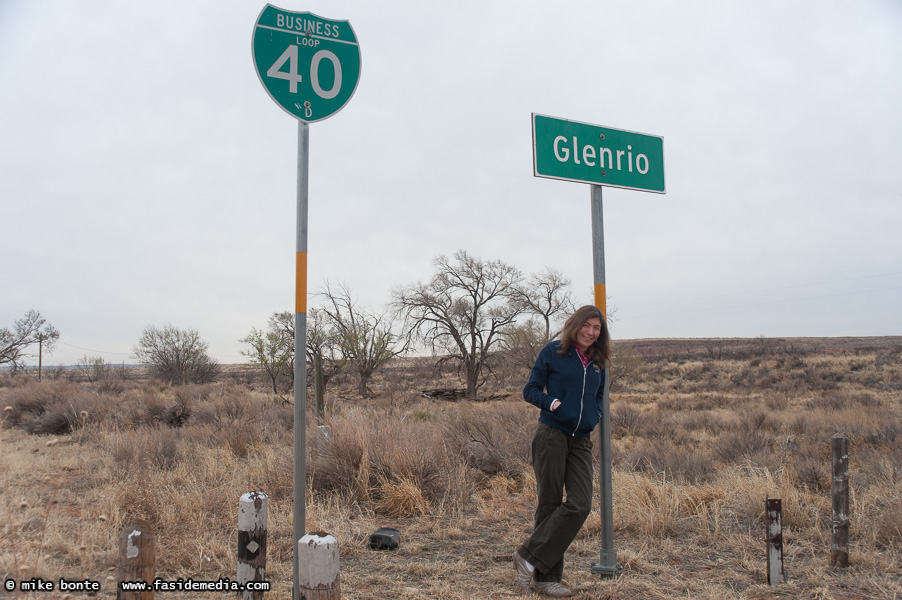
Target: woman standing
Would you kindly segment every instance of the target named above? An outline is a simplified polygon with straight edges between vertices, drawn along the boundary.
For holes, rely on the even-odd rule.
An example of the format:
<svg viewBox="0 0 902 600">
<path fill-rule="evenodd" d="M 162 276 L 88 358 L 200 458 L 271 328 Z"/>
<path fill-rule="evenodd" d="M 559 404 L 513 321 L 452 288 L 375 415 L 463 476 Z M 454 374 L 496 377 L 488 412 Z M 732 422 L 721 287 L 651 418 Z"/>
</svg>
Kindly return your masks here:
<svg viewBox="0 0 902 600">
<path fill-rule="evenodd" d="M 540 352 L 523 391 L 525 400 L 541 409 L 532 444 L 532 458 L 537 484 L 537 504 L 534 529 L 531 535 L 513 554 L 517 583 L 527 594 L 531 584 L 538 591 L 552 597 L 570 597 L 571 591 L 561 583 L 565 552 L 590 514 L 593 470 L 591 433 L 601 417 L 605 370 L 612 354 L 612 346 L 604 316 L 597 307 L 588 305 L 580 308 L 566 321 L 559 340 L 546 344 Z"/>
</svg>

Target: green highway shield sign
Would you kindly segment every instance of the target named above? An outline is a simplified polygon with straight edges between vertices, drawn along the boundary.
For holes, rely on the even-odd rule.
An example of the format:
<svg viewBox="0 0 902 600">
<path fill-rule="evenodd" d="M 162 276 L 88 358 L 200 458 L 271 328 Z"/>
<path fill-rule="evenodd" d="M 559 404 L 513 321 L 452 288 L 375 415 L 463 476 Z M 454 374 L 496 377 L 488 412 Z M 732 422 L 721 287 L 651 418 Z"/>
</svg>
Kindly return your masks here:
<svg viewBox="0 0 902 600">
<path fill-rule="evenodd" d="M 261 12 L 255 25 L 252 43 L 253 60 L 259 78 L 270 97 L 287 112 L 299 120 L 310 123 L 328 118 L 343 108 L 353 95 L 359 81 L 361 66 L 361 57 L 357 38 L 349 22 L 326 19 L 308 12 L 292 12 L 267 4 Z"/>
<path fill-rule="evenodd" d="M 561 119 L 532 113 L 534 176 L 660 193 L 665 193 L 663 138 L 656 136 Z"/>
</svg>

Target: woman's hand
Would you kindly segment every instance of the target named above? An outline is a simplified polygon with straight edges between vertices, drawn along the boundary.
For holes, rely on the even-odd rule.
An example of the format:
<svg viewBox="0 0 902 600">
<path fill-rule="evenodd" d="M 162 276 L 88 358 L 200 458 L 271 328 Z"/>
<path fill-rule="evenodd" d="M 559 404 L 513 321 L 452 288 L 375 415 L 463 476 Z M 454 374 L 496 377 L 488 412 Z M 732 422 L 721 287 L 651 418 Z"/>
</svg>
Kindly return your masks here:
<svg viewBox="0 0 902 600">
<path fill-rule="evenodd" d="M 561 404 L 560 400 L 555 399 L 552 403 L 550 409 L 553 413 Z"/>
</svg>

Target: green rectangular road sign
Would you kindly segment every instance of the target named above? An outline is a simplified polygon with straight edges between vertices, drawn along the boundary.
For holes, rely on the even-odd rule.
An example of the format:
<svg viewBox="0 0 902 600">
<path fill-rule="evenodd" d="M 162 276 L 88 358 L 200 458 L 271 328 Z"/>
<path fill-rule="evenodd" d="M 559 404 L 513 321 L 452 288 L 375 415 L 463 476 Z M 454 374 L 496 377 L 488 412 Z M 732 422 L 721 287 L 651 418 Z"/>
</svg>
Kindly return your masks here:
<svg viewBox="0 0 902 600">
<path fill-rule="evenodd" d="M 660 193 L 665 193 L 663 137 L 615 129 L 532 113 L 534 176 Z"/>
</svg>

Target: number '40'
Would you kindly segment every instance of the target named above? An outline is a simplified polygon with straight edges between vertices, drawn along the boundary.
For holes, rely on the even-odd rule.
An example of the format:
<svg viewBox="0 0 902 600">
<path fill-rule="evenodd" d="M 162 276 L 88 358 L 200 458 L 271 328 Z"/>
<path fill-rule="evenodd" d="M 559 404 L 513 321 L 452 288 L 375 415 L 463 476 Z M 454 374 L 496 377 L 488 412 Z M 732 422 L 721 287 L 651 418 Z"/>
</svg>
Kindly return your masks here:
<svg viewBox="0 0 902 600">
<path fill-rule="evenodd" d="M 331 99 L 338 95 L 341 87 L 342 75 L 341 65 L 338 58 L 333 52 L 326 50 L 320 50 L 313 55 L 310 67 L 310 80 L 315 93 L 323 99 Z M 298 65 L 299 45 L 291 44 L 267 71 L 266 75 L 271 78 L 286 80 L 289 82 L 289 92 L 297 94 L 297 85 L 304 79 L 298 71 Z M 320 85 L 318 73 L 320 62 L 324 59 L 330 60 L 334 68 L 334 80 L 331 89 L 325 91 Z M 281 70 L 287 61 L 288 72 Z"/>
</svg>

